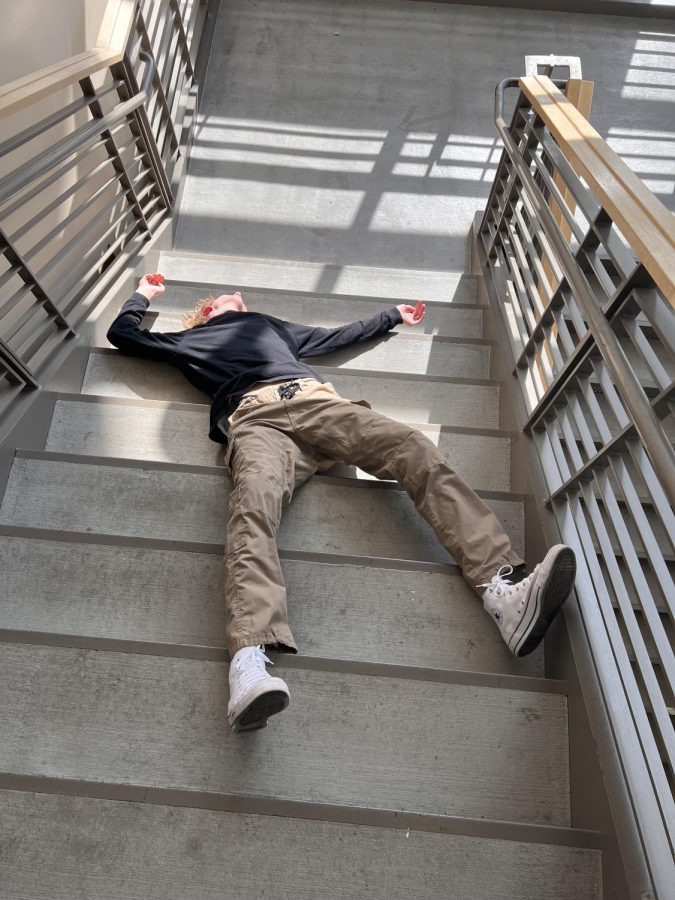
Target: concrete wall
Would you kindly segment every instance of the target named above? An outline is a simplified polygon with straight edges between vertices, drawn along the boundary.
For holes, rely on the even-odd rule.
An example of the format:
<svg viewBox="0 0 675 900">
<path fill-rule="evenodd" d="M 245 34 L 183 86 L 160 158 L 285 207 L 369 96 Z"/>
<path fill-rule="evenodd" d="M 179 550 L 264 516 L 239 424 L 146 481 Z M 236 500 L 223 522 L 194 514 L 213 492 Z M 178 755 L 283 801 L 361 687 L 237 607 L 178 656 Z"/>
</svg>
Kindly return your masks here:
<svg viewBox="0 0 675 900">
<path fill-rule="evenodd" d="M 9 0 L 8 4 L 3 4 L 3 27 L 0 31 L 0 84 L 4 84 L 64 58 L 78 53 L 95 44 L 106 3 L 106 0 L 26 0 Z"/>
</svg>

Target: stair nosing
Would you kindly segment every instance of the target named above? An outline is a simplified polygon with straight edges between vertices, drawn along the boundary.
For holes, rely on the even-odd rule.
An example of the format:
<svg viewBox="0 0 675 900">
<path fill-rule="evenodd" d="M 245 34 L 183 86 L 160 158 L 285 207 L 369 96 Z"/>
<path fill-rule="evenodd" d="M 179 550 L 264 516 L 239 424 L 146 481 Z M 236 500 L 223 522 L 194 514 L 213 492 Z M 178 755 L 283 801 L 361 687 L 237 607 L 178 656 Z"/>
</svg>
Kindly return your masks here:
<svg viewBox="0 0 675 900">
<path fill-rule="evenodd" d="M 221 475 L 224 467 L 213 465 L 201 465 L 120 457 L 91 455 L 47 450 L 25 449 L 17 448 L 14 459 L 31 459 L 40 461 L 63 462 L 78 465 L 93 465 L 114 468 L 177 472 L 187 474 Z M 321 474 L 312 475 L 312 480 L 323 483 L 368 490 L 406 491 L 398 482 L 391 480 L 381 480 L 357 479 L 346 476 Z M 520 503 L 524 502 L 526 495 L 519 492 L 476 489 L 475 492 L 482 498 Z"/>
<path fill-rule="evenodd" d="M 379 340 L 379 346 L 394 341 L 421 341 L 425 343 L 443 343 L 459 345 L 478 346 L 493 348 L 497 346 L 497 342 L 491 339 L 479 338 L 461 337 L 450 335 L 433 334 L 409 331 L 391 331 L 387 334 L 373 340 Z"/>
<path fill-rule="evenodd" d="M 467 278 L 476 279 L 481 276 L 467 274 L 464 269 L 430 269 L 400 268 L 389 266 L 342 265 L 338 263 L 324 264 L 309 260 L 291 260 L 282 258 L 262 257 L 206 253 L 174 248 L 159 251 L 160 256 L 175 259 L 184 258 L 209 261 L 215 260 L 228 262 L 230 261 L 245 262 L 277 268 L 291 269 L 305 266 L 325 270 L 346 268 L 351 271 L 378 272 L 400 272 L 415 273 L 422 277 L 431 273 L 436 275 L 448 277 L 454 274 Z"/>
<path fill-rule="evenodd" d="M 237 288 L 242 291 L 250 291 L 255 293 L 286 296 L 290 295 L 302 299 L 334 299 L 356 303 L 363 302 L 389 304 L 389 308 L 398 305 L 403 301 L 399 298 L 380 296 L 356 294 L 345 294 L 329 291 L 310 291 L 298 289 L 261 287 L 254 285 L 241 284 L 237 281 Z M 165 287 L 187 287 L 191 286 L 200 287 L 208 290 L 220 288 L 229 282 L 196 281 L 192 279 L 167 277 L 164 283 Z M 434 309 L 439 308 L 470 310 L 478 309 L 482 311 L 487 307 L 476 302 L 463 302 L 441 301 L 427 301 Z M 480 276 L 465 274 L 465 278 L 477 281 Z M 150 311 L 157 307 L 150 306 Z"/>
<path fill-rule="evenodd" d="M 392 330 L 386 334 L 372 339 L 367 343 L 379 342 L 378 346 L 400 339 L 408 341 L 412 340 L 421 341 L 425 343 L 445 343 L 458 345 L 477 346 L 492 348 L 497 347 L 497 342 L 491 339 L 455 336 L 451 335 Z M 178 318 L 183 314 L 180 313 L 165 313 L 166 316 Z M 156 312 L 161 316 L 161 311 L 149 309 L 148 312 Z M 308 359 L 320 357 L 305 357 Z M 362 347 L 367 342 L 363 341 Z M 347 346 L 344 350 L 351 349 Z"/>
<path fill-rule="evenodd" d="M 143 537 L 100 532 L 81 532 L 72 530 L 44 528 L 0 523 L 0 537 L 20 537 L 26 539 L 125 547 L 134 547 L 141 549 L 199 553 L 222 556 L 225 542 L 205 542 Z M 461 577 L 461 572 L 457 564 L 420 560 L 411 560 L 393 557 L 364 556 L 316 551 L 303 551 L 284 548 L 279 548 L 280 559 L 296 560 L 322 564 L 362 566 L 372 568 L 384 568 L 433 574 L 442 574 Z"/>
<path fill-rule="evenodd" d="M 360 377 L 382 378 L 402 380 L 410 380 L 431 383 L 437 382 L 449 384 L 474 385 L 489 387 L 501 387 L 503 382 L 495 379 L 479 378 L 463 378 L 412 373 L 404 373 L 379 370 L 365 370 L 352 368 L 346 369 L 315 364 L 311 367 L 315 369 L 321 374 Z M 90 355 L 101 355 L 118 356 L 125 359 L 137 359 L 137 357 L 129 356 L 112 347 L 93 347 L 89 349 Z M 207 398 L 204 403 L 209 403 Z"/>
<path fill-rule="evenodd" d="M 133 406 L 141 408 L 174 409 L 178 411 L 194 412 L 203 411 L 206 404 L 181 401 L 171 401 L 97 394 L 81 394 L 74 392 L 65 392 L 55 391 L 52 395 L 56 401 L 77 402 L 106 405 Z M 501 439 L 513 440 L 518 436 L 518 432 L 501 429 L 490 429 L 451 425 L 436 423 L 408 423 L 421 431 L 439 430 L 444 434 L 449 433 L 482 436 Z"/>
<path fill-rule="evenodd" d="M 367 660 L 283 653 L 268 649 L 268 653 L 276 664 L 283 668 L 351 675 L 446 684 L 454 684 L 528 692 L 569 695 L 568 681 L 530 675 L 521 675 L 466 669 L 458 669 L 376 662 Z M 0 644 L 19 644 L 38 647 L 51 647 L 59 649 L 77 649 L 165 658 L 175 658 L 198 661 L 225 662 L 229 659 L 224 640 L 220 645 L 187 644 L 125 638 L 109 638 L 88 634 L 36 631 L 24 629 L 0 628 Z"/>
</svg>

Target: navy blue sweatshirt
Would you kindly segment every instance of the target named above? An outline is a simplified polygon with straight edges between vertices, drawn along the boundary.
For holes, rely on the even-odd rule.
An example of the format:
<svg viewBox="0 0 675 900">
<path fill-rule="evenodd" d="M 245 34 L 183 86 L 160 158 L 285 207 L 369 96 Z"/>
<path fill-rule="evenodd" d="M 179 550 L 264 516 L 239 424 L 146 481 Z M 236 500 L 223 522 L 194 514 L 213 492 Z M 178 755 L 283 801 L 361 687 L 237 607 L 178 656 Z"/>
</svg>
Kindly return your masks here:
<svg viewBox="0 0 675 900">
<path fill-rule="evenodd" d="M 227 443 L 227 436 L 218 424 L 230 415 L 243 395 L 253 384 L 308 377 L 323 381 L 319 374 L 300 359 L 319 356 L 383 335 L 402 322 L 400 311 L 395 307 L 379 313 L 370 319 L 331 329 L 299 325 L 256 312 L 227 311 L 192 329 L 175 332 L 152 332 L 139 327 L 149 304 L 143 295 L 137 292 L 124 305 L 107 333 L 109 342 L 125 353 L 153 360 L 167 362 L 180 370 L 192 384 L 212 399 L 209 438 L 220 443 Z"/>
</svg>

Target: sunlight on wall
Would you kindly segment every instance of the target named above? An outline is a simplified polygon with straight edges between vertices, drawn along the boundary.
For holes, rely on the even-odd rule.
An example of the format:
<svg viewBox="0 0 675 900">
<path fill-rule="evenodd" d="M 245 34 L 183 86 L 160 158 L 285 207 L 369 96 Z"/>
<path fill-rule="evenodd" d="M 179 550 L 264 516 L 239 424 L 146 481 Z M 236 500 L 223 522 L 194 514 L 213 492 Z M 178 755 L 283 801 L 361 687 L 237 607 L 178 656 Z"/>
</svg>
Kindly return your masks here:
<svg viewBox="0 0 675 900">
<path fill-rule="evenodd" d="M 191 158 L 205 161 L 217 159 L 219 163 L 230 163 L 275 166 L 283 166 L 288 168 L 332 172 L 343 172 L 369 174 L 373 170 L 373 163 L 368 161 L 348 158 L 339 159 L 322 156 L 314 156 L 298 155 L 296 150 L 292 155 L 287 152 L 262 151 L 251 147 L 243 148 L 229 148 L 226 144 L 220 143 L 216 151 L 210 150 L 208 146 L 203 145 L 194 147 L 191 153 Z"/>
<path fill-rule="evenodd" d="M 675 132 L 653 131 L 610 127 L 607 142 L 612 149 L 616 151 L 654 194 L 675 194 Z"/>
<path fill-rule="evenodd" d="M 322 137 L 315 133 L 285 132 L 274 126 L 261 127 L 257 130 L 234 124 L 215 126 L 211 123 L 201 128 L 191 154 L 194 160 L 281 167 L 318 171 L 369 174 L 373 172 L 375 159 L 382 151 L 384 143 L 370 138 L 345 137 L 326 131 Z M 407 177 L 464 179 L 470 181 L 492 181 L 501 150 L 494 150 L 495 141 L 479 137 L 461 136 L 441 137 L 442 149 L 437 159 L 421 164 L 407 160 L 430 159 L 438 140 L 437 135 L 412 135 L 405 141 L 391 170 L 392 174 Z M 481 167 L 462 164 L 471 162 L 492 163 Z M 447 161 L 456 161 L 462 165 L 451 164 Z"/>
<path fill-rule="evenodd" d="M 620 95 L 622 99 L 638 101 L 653 101 L 670 104 L 663 111 L 663 125 L 675 127 L 675 113 L 671 104 L 675 101 L 675 36 L 669 33 L 641 31 L 635 47 Z M 663 197 L 675 194 L 675 131 L 609 127 L 606 141 L 624 160 L 652 192 Z"/>
<path fill-rule="evenodd" d="M 649 51 L 650 57 L 654 60 L 652 53 L 656 53 L 663 52 L 669 54 L 674 53 L 674 47 L 675 35 L 662 32 L 657 32 L 641 31 L 640 34 L 646 36 L 637 40 L 635 46 L 635 51 Z M 665 41 L 658 40 L 659 37 L 665 37 L 669 39 Z M 656 62 L 652 61 L 652 65 L 656 64 L 660 66 L 660 62 Z"/>
<path fill-rule="evenodd" d="M 224 230 L 231 238 L 232 230 L 250 223 L 351 232 L 355 237 L 369 233 L 429 236 L 463 235 L 481 201 L 469 184 L 492 183 L 500 154 L 496 138 L 475 135 L 409 131 L 402 128 L 382 132 L 213 116 L 198 126 L 191 159 L 192 198 L 203 214 L 218 219 L 218 207 Z M 457 183 L 468 185 L 457 190 Z"/>
<path fill-rule="evenodd" d="M 392 175 L 420 178 L 448 178 L 471 181 L 492 181 L 500 153 L 495 139 L 469 135 L 452 135 L 410 132 L 397 150 L 399 137 L 385 132 L 359 132 L 349 129 L 315 128 L 281 123 L 267 123 L 210 117 L 207 123 L 201 125 L 191 154 L 193 159 L 221 164 L 246 164 L 318 171 L 371 174 L 378 157 L 386 156 L 386 160 L 380 159 L 379 176 L 388 168 Z M 395 153 L 386 146 L 389 140 Z"/>
<path fill-rule="evenodd" d="M 240 198 L 226 205 L 220 200 L 213 214 L 226 215 L 228 222 L 235 223 L 239 221 L 310 227 L 326 226 L 347 229 L 353 225 L 364 191 L 341 190 L 275 183 L 271 192 L 269 182 L 218 177 L 216 183 L 216 194 L 214 198 L 214 179 L 210 177 L 193 176 L 193 194 L 195 206 L 201 199 L 204 205 L 201 214 L 205 215 L 218 197 Z"/>
<path fill-rule="evenodd" d="M 624 87 L 621 92 L 621 97 L 627 99 L 642 99 L 666 102 L 675 101 L 675 36 L 664 33 L 641 31 L 642 37 L 636 41 L 635 51 L 632 56 L 630 66 L 626 74 Z"/>
<path fill-rule="evenodd" d="M 647 87 L 642 85 L 633 87 L 628 85 L 622 88 L 621 94 L 621 98 L 624 99 L 650 100 L 671 103 L 675 100 L 675 88 L 665 88 Z"/>
<path fill-rule="evenodd" d="M 458 210 L 476 210 L 483 202 L 478 198 L 453 194 L 451 203 L 445 195 L 426 195 L 414 192 L 408 193 L 401 192 L 382 192 L 373 212 L 368 230 L 372 232 L 395 232 L 412 233 L 420 235 L 448 235 L 467 232 L 464 222 L 465 216 L 458 214 Z"/>
<path fill-rule="evenodd" d="M 381 130 L 355 129 L 327 126 L 322 125 L 319 130 L 310 125 L 302 125 L 295 122 L 271 122 L 267 120 L 263 122 L 213 115 L 208 115 L 207 124 L 200 124 L 198 131 L 199 135 L 210 129 L 220 130 L 224 128 L 230 128 L 247 134 L 249 140 L 252 134 L 258 135 L 267 133 L 279 135 L 281 140 L 285 134 L 289 136 L 300 135 L 304 141 L 318 135 L 322 137 L 327 136 L 338 138 L 343 137 L 354 137 L 360 141 L 366 138 L 385 138 L 388 132 Z"/>
<path fill-rule="evenodd" d="M 394 175 L 421 177 L 453 179 L 463 179 L 471 181 L 493 181 L 496 169 L 487 170 L 483 167 L 455 166 L 435 162 L 428 166 L 424 164 L 410 163 L 396 163 L 393 169 Z"/>
</svg>

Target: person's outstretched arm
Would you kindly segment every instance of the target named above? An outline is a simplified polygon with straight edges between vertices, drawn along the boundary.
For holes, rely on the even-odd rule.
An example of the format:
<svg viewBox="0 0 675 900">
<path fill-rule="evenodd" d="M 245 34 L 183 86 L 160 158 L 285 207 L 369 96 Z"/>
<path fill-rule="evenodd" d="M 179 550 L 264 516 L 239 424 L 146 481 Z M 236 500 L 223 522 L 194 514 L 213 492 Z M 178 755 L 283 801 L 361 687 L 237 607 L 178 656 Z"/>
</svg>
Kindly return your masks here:
<svg viewBox="0 0 675 900">
<path fill-rule="evenodd" d="M 297 342 L 297 349 L 299 358 L 324 355 L 339 350 L 357 343 L 369 340 L 385 334 L 401 323 L 412 326 L 422 321 L 425 314 L 424 304 L 418 303 L 418 307 L 403 304 L 381 312 L 369 319 L 359 321 L 331 329 L 286 323 L 290 328 Z"/>
<path fill-rule="evenodd" d="M 158 361 L 172 361 L 180 338 L 180 333 L 170 333 L 152 332 L 139 327 L 151 300 L 164 293 L 164 285 L 151 283 L 146 275 L 141 280 L 138 288 L 133 295 L 124 305 L 108 331 L 107 337 L 111 344 L 126 353 Z"/>
</svg>

